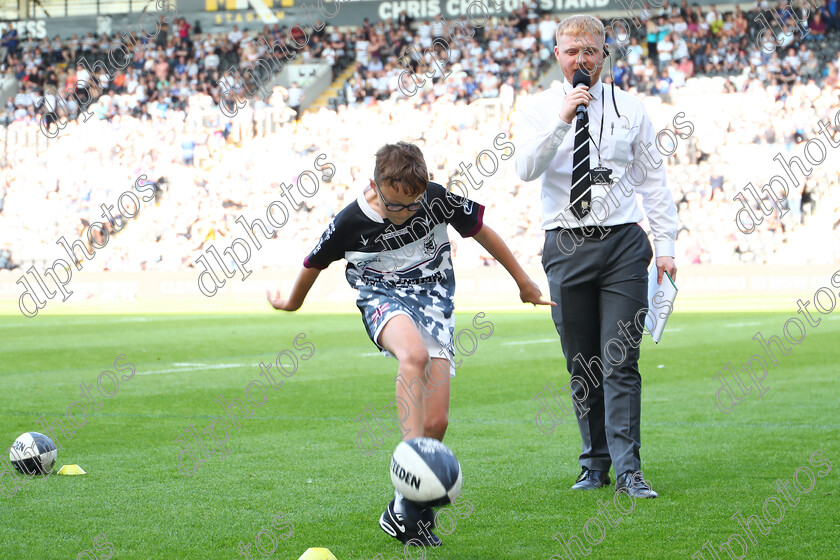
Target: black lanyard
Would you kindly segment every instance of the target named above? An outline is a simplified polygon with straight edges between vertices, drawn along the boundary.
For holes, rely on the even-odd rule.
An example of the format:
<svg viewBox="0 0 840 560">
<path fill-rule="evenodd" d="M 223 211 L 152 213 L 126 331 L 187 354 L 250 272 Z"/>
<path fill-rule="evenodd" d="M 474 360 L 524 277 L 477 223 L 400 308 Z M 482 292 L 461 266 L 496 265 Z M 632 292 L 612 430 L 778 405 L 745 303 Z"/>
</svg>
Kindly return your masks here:
<svg viewBox="0 0 840 560">
<path fill-rule="evenodd" d="M 595 144 L 599 159 L 598 164 L 599 168 L 602 164 L 601 162 L 600 147 L 600 143 L 602 142 L 603 136 L 604 112 L 604 98 L 605 92 L 602 84 L 602 113 L 600 127 L 599 141 L 597 145 L 594 140 L 590 135 L 587 126 L 587 134 L 594 145 Z"/>
</svg>

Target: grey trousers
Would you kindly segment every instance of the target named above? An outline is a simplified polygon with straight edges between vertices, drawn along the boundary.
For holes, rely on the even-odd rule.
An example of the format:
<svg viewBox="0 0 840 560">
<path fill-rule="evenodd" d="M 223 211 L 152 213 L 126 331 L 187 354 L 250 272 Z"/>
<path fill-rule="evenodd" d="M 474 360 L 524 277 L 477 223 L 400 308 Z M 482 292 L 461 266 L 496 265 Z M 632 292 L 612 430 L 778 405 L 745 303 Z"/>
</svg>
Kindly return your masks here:
<svg viewBox="0 0 840 560">
<path fill-rule="evenodd" d="M 640 450 L 641 376 L 638 369 L 639 349 L 647 299 L 647 270 L 653 256 L 651 246 L 642 228 L 635 224 L 609 226 L 609 232 L 603 240 L 598 234 L 584 238 L 578 230 L 552 230 L 546 232 L 542 263 L 549 282 L 551 300 L 558 304 L 552 308 L 552 317 L 559 335 L 568 370 L 572 377 L 573 402 L 582 440 L 582 452 L 579 458 L 580 465 L 589 469 L 608 472 L 612 463 L 617 475 L 629 470 L 636 471 L 641 469 Z"/>
</svg>

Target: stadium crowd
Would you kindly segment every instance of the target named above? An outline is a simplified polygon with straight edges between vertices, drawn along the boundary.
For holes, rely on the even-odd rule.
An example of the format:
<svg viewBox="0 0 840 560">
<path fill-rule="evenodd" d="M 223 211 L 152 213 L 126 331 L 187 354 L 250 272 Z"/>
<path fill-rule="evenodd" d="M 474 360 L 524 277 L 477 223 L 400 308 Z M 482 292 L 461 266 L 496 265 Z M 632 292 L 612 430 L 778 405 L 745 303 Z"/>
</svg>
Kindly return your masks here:
<svg viewBox="0 0 840 560">
<path fill-rule="evenodd" d="M 110 204 L 142 174 L 159 183 L 159 195 L 84 268 L 116 270 L 178 270 L 189 266 L 210 241 L 225 245 L 244 234 L 234 219 L 264 217 L 266 205 L 278 197 L 280 183 L 294 183 L 320 152 L 338 169 L 288 222 L 276 235 L 284 240 L 283 250 L 260 254 L 263 266 L 298 265 L 333 215 L 358 195 L 359 187 L 372 170 L 372 155 L 384 141 L 410 138 L 422 146 L 435 180 L 445 184 L 482 150 L 494 150 L 493 138 L 501 131 L 510 139 L 517 100 L 542 89 L 538 82 L 552 58 L 554 20 L 531 3 L 509 17 L 475 30 L 475 37 L 456 36 L 443 70 L 452 73 L 441 81 L 441 68 L 429 58 L 408 63 L 425 82 L 411 96 L 410 78 L 397 82 L 405 67 L 398 58 L 410 44 L 424 47 L 446 32 L 441 21 L 411 22 L 402 14 L 396 22 L 344 31 L 325 28 L 298 52 L 303 59 L 323 58 L 338 66 L 353 61 L 355 70 L 333 105 L 295 120 L 287 90 L 278 86 L 265 102 L 257 100 L 239 112 L 234 126 L 218 112 L 219 77 L 230 66 L 246 67 L 266 54 L 255 33 L 234 28 L 224 35 L 204 34 L 181 18 L 135 54 L 126 72 L 115 72 L 93 109 L 96 119 L 72 123 L 43 151 L 44 141 L 5 141 L 0 200 L 0 268 L 56 259 L 55 241 L 63 235 L 72 242 L 100 217 L 100 204 Z M 817 135 L 819 119 L 832 119 L 838 108 L 840 53 L 836 0 L 809 15 L 807 35 L 782 14 L 789 33 L 771 53 L 763 52 L 755 40 L 757 11 L 767 8 L 763 2 L 747 13 L 664 5 L 641 19 L 624 57 L 615 63 L 614 80 L 623 88 L 675 107 L 669 114 L 695 106 L 715 112 L 712 126 L 702 128 L 669 159 L 669 184 L 680 209 L 679 259 L 683 264 L 742 263 L 801 264 L 804 260 L 839 259 L 840 255 L 807 253 L 827 232 L 837 248 L 840 233 L 839 158 L 831 157 L 787 196 L 785 217 L 769 216 L 748 236 L 733 226 L 737 205 L 731 200 L 750 181 L 759 188 L 770 179 L 763 175 L 777 153 L 801 155 L 802 142 Z M 83 55 L 102 61 L 115 36 L 21 41 L 8 30 L 2 36 L 3 73 L 21 83 L 21 91 L 7 104 L 6 133 L 18 138 L 38 138 L 38 103 L 47 85 L 71 90 L 80 76 L 72 65 Z M 537 183 L 523 184 L 505 159 L 483 188 L 467 194 L 489 207 L 486 214 L 523 263 L 538 264 L 542 241 Z M 460 267 L 494 264 L 476 243 L 460 244 L 453 238 Z M 710 91 L 729 94 L 743 104 L 706 106 L 697 101 Z M 491 115 L 469 108 L 479 98 L 499 109 Z M 250 137 L 267 114 L 273 131 Z M 275 26 L 260 33 L 282 38 L 287 30 Z M 738 157 L 761 157 L 747 166 Z"/>
</svg>

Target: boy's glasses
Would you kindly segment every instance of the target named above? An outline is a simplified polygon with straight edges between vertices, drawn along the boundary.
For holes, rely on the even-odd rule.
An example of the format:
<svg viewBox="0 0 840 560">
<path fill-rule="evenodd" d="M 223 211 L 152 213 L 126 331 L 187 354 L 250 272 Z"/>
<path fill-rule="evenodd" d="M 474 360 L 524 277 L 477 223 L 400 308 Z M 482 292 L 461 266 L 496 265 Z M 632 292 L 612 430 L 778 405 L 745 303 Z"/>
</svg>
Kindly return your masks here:
<svg viewBox="0 0 840 560">
<path fill-rule="evenodd" d="M 407 205 L 392 203 L 387 201 L 382 194 L 382 192 L 374 180 L 373 182 L 378 194 L 386 209 L 393 212 L 398 212 L 404 209 L 414 212 L 419 210 L 422 206 L 422 202 L 415 202 Z M 416 200 L 422 199 L 424 197 L 422 196 Z"/>
</svg>

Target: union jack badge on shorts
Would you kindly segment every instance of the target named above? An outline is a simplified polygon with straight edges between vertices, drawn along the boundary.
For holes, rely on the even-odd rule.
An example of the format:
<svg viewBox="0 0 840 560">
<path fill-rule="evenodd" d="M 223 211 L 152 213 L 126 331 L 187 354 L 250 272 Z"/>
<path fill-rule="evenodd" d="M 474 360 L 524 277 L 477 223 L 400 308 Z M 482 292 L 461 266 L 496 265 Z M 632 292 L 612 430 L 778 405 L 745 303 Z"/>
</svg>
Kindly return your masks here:
<svg viewBox="0 0 840 560">
<path fill-rule="evenodd" d="M 390 303 L 386 303 L 379 305 L 373 313 L 372 318 L 373 323 L 377 323 L 381 319 L 383 315 L 390 307 Z"/>
</svg>

